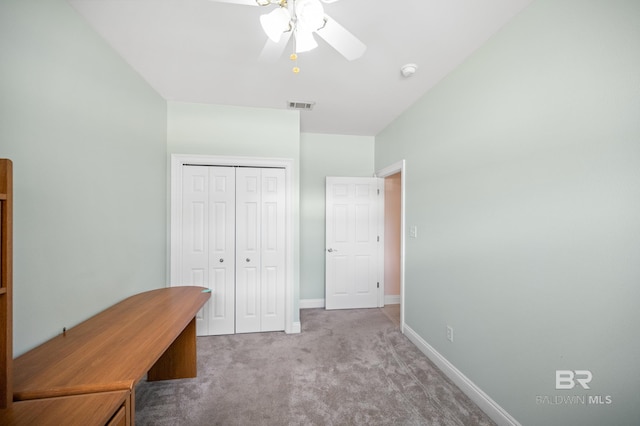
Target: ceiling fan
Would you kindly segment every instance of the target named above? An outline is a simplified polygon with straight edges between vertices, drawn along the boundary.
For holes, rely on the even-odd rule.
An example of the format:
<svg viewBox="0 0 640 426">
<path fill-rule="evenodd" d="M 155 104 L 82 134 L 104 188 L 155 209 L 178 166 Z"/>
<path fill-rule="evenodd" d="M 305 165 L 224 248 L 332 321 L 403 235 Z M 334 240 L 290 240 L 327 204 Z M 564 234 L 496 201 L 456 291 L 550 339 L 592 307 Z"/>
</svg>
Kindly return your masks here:
<svg viewBox="0 0 640 426">
<path fill-rule="evenodd" d="M 362 56 L 366 49 L 366 45 L 331 17 L 324 13 L 323 3 L 328 4 L 338 0 L 211 0 L 216 2 L 255 6 L 278 6 L 270 12 L 261 16 L 260 21 L 263 29 L 268 37 L 267 41 L 260 55 L 260 60 L 275 61 L 280 57 L 285 49 L 292 35 L 294 39 L 294 48 L 296 54 L 314 49 L 318 46 L 313 33 L 320 37 L 348 60 L 352 61 Z"/>
</svg>

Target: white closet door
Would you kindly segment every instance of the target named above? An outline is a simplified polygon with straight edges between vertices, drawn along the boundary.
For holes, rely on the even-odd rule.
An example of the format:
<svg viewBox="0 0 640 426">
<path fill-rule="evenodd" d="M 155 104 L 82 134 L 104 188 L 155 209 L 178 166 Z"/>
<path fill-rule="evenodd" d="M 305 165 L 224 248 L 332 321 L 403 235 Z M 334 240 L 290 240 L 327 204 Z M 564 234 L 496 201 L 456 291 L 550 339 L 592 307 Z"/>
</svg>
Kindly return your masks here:
<svg viewBox="0 0 640 426">
<path fill-rule="evenodd" d="M 237 168 L 236 173 L 236 274 L 236 333 L 260 331 L 260 271 L 261 267 L 260 250 L 260 237 L 261 233 L 260 212 L 261 170 L 253 168 Z"/>
<path fill-rule="evenodd" d="M 237 168 L 236 173 L 236 333 L 284 330 L 285 320 L 284 312 L 285 290 L 285 236 L 284 231 L 285 219 L 284 214 L 285 210 L 284 169 Z"/>
<path fill-rule="evenodd" d="M 209 204 L 210 208 L 209 221 L 210 254 L 209 258 L 211 298 L 208 303 L 211 307 L 209 317 L 209 335 L 233 334 L 235 330 L 235 194 L 235 170 L 231 167 L 209 167 L 210 191 Z"/>
<path fill-rule="evenodd" d="M 235 173 L 232 167 L 183 166 L 183 218 L 182 271 L 181 284 L 202 286 L 212 289 L 211 298 L 196 317 L 197 335 L 233 334 L 235 323 L 234 311 L 235 307 L 234 291 L 235 281 Z"/>
<path fill-rule="evenodd" d="M 273 331 L 284 330 L 285 322 L 285 206 L 285 173 L 283 169 L 262 169 L 262 184 L 261 257 L 262 261 L 261 282 L 261 331 Z"/>
</svg>

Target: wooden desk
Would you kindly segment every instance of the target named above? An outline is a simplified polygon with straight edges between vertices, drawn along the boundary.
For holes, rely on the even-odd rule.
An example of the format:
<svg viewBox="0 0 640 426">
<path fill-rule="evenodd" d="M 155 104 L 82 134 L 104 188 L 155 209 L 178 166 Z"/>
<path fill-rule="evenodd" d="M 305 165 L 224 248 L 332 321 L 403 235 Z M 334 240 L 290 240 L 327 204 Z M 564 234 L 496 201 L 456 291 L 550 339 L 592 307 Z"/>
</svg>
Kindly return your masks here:
<svg viewBox="0 0 640 426">
<path fill-rule="evenodd" d="M 197 373 L 195 316 L 210 297 L 210 293 L 203 292 L 204 288 L 188 286 L 163 288 L 135 295 L 124 300 L 15 359 L 13 364 L 14 370 L 13 401 L 18 401 L 121 390 L 129 390 L 131 417 L 133 423 L 135 384 L 148 374 L 148 380 L 158 380 L 195 377 Z"/>
<path fill-rule="evenodd" d="M 129 424 L 126 419 L 127 407 L 129 400 L 129 391 L 116 391 L 114 392 L 94 393 L 79 395 L 14 402 L 11 408 L 0 410 L 0 424 L 15 426 L 58 426 L 62 424 L 66 426 L 117 426 Z"/>
</svg>

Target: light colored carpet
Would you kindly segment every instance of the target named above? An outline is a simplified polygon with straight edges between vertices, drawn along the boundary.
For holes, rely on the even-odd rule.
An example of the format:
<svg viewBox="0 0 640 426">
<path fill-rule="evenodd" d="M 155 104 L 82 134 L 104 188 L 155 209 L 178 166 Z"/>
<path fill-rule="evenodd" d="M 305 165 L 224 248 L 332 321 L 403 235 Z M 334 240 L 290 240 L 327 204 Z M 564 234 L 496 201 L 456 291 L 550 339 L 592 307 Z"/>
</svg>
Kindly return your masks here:
<svg viewBox="0 0 640 426">
<path fill-rule="evenodd" d="M 198 337 L 198 378 L 160 382 L 141 382 L 136 389 L 136 422 L 139 426 L 152 425 L 462 425 L 494 425 L 492 421 L 433 365 L 399 330 L 382 309 L 328 311 L 321 309 L 301 310 L 302 333 L 293 335 L 276 332 L 202 337 Z"/>
</svg>

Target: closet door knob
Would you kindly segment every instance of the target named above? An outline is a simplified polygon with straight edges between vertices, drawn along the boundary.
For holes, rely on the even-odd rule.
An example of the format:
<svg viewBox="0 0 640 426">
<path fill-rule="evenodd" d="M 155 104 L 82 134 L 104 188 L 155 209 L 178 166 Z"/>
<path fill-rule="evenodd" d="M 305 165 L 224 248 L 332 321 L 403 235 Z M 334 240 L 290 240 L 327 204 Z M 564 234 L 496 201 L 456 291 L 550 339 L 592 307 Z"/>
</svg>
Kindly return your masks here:
<svg viewBox="0 0 640 426">
<path fill-rule="evenodd" d="M 250 258 L 246 258 L 246 262 L 250 262 Z"/>
<path fill-rule="evenodd" d="M 223 257 L 222 259 L 221 257 L 219 260 L 220 263 L 223 263 L 224 261 Z"/>
</svg>

